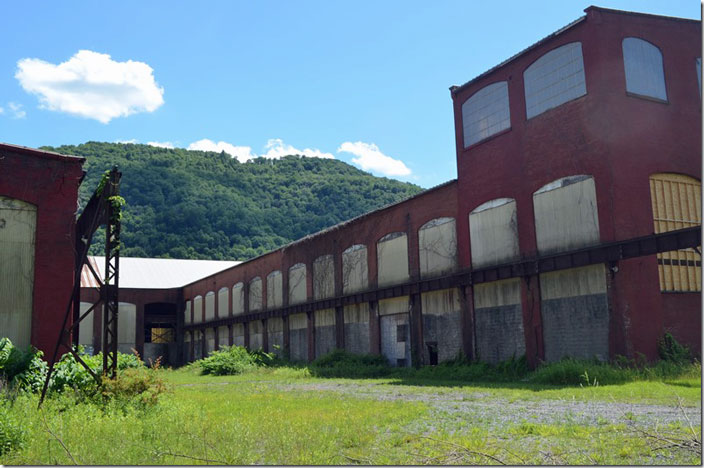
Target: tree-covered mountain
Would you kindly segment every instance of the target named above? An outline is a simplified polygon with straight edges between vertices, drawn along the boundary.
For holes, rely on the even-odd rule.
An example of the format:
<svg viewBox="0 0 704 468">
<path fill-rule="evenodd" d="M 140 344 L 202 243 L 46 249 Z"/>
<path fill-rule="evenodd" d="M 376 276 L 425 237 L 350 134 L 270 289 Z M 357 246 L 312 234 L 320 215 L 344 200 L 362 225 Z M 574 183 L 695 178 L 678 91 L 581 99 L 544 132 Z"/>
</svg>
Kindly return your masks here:
<svg viewBox="0 0 704 468">
<path fill-rule="evenodd" d="M 78 146 L 42 147 L 47 150 L 86 157 L 84 168 L 87 172 L 80 189 L 80 202 L 83 207 L 95 189 L 103 172 L 116 164 L 122 173 L 121 194 L 127 202 L 123 216 L 121 253 L 126 256 L 245 260 L 332 225 L 420 192 L 421 188 L 415 185 L 373 176 L 338 160 L 291 156 L 276 160 L 259 158 L 242 164 L 225 153 L 160 148 L 146 145 L 90 142 Z M 95 236 L 92 253 L 101 255 L 104 237 L 102 233 Z"/>
</svg>

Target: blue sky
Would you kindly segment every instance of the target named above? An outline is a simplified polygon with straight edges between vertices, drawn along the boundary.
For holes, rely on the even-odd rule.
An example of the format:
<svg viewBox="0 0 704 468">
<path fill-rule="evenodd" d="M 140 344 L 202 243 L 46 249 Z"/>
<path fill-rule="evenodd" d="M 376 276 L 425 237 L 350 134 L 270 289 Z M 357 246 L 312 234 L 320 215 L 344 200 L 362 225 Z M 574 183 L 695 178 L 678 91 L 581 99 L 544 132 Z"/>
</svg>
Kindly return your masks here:
<svg viewBox="0 0 704 468">
<path fill-rule="evenodd" d="M 370 172 L 430 187 L 456 177 L 453 118 L 449 86 L 463 83 L 579 17 L 590 3 L 562 0 L 536 2 L 430 1 L 220 1 L 192 2 L 170 1 L 70 2 L 6 2 L 3 6 L 3 46 L 0 50 L 0 141 L 32 147 L 100 141 L 128 141 L 204 149 L 224 149 L 242 161 L 255 156 L 278 157 L 289 152 L 341 159 Z M 595 5 L 610 8 L 699 19 L 701 5 L 696 1 L 627 1 L 605 0 Z"/>
</svg>

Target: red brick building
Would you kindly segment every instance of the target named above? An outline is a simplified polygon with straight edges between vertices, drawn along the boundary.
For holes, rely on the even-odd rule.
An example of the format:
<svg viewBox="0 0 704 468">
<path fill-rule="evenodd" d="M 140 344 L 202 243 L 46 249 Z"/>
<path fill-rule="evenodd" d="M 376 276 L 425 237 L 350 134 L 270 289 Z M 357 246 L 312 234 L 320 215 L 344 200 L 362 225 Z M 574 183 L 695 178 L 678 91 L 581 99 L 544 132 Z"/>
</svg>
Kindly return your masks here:
<svg viewBox="0 0 704 468">
<path fill-rule="evenodd" d="M 82 158 L 0 143 L 0 299 L 3 303 L 0 309 L 0 336 L 7 336 L 17 345 L 24 347 L 32 343 L 50 357 L 53 352 L 72 292 L 75 267 L 75 217 L 78 207 L 78 187 L 83 177 Z"/>
</svg>

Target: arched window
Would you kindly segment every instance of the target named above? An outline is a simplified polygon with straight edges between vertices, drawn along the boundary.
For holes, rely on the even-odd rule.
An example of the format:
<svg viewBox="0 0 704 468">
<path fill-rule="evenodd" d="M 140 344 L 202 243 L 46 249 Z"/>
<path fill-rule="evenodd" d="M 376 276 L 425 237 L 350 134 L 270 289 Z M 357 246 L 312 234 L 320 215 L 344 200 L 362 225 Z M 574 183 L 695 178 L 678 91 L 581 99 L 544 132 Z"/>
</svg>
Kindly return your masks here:
<svg viewBox="0 0 704 468">
<path fill-rule="evenodd" d="M 215 293 L 212 291 L 208 291 L 205 296 L 205 320 L 208 321 L 215 319 Z"/>
<path fill-rule="evenodd" d="M 316 258 L 313 263 L 313 292 L 315 300 L 331 297 L 333 296 L 335 291 L 334 266 L 334 260 L 332 255 L 328 254 Z"/>
<path fill-rule="evenodd" d="M 623 40 L 622 45 L 627 92 L 643 96 L 647 96 L 665 101 L 667 100 L 663 67 L 663 61 L 662 54 L 658 48 L 652 44 L 644 40 L 632 37 L 628 37 Z"/>
<path fill-rule="evenodd" d="M 454 270 L 457 265 L 457 249 L 455 219 L 450 217 L 443 217 L 434 219 L 424 224 L 419 230 L 419 249 L 420 271 L 421 277 L 425 277 L 445 273 Z"/>
<path fill-rule="evenodd" d="M 462 106 L 462 112 L 464 143 L 465 148 L 505 129 L 510 128 L 510 115 L 507 82 L 503 81 L 488 85 L 478 91 L 465 101 Z"/>
<path fill-rule="evenodd" d="M 559 47 L 545 54 L 528 67 L 524 72 L 524 81 L 527 119 L 529 119 L 557 106 L 586 94 L 586 87 L 581 42 L 574 42 Z"/>
<path fill-rule="evenodd" d="M 689 176 L 671 173 L 660 173 L 649 176 L 654 225 L 654 232 L 659 233 L 701 225 L 701 182 Z M 701 255 L 693 249 L 689 248 L 657 254 L 659 276 L 661 291 L 692 292 L 701 291 Z"/>
<path fill-rule="evenodd" d="M 307 272 L 306 265 L 302 263 L 298 263 L 289 268 L 289 280 L 288 284 L 289 296 L 289 304 L 295 304 L 305 302 L 307 299 Z"/>
<path fill-rule="evenodd" d="M 275 309 L 281 307 L 283 304 L 283 285 L 282 281 L 283 279 L 281 271 L 275 270 L 270 273 L 267 277 L 266 305 L 267 309 Z"/>
<path fill-rule="evenodd" d="M 481 267 L 499 264 L 513 260 L 519 257 L 519 251 L 516 202 L 510 198 L 501 198 L 488 201 L 475 208 L 469 215 L 470 241 L 473 268 Z"/>
</svg>

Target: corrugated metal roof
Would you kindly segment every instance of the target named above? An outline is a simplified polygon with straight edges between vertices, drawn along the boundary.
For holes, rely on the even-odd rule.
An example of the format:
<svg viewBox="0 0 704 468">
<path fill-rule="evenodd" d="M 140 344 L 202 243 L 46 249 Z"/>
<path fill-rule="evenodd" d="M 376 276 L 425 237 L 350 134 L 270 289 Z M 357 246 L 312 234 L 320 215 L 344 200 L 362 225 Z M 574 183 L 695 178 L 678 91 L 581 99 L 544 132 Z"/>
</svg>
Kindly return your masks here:
<svg viewBox="0 0 704 468">
<path fill-rule="evenodd" d="M 179 259 L 142 258 L 120 257 L 120 271 L 119 284 L 120 288 L 139 289 L 166 289 L 180 287 L 221 271 L 241 263 L 236 261 L 199 260 Z M 97 282 L 87 266 L 84 266 L 81 277 L 81 287 L 97 287 Z M 89 256 L 88 260 L 102 278 L 104 274 L 105 257 L 99 256 Z"/>
</svg>

